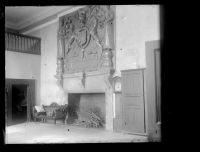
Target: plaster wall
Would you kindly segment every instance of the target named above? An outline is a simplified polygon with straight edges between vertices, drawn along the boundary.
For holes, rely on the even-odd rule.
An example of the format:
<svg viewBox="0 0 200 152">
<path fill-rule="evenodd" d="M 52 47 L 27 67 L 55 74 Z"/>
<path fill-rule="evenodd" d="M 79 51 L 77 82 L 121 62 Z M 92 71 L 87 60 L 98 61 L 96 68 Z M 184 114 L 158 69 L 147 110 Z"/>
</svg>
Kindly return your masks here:
<svg viewBox="0 0 200 152">
<path fill-rule="evenodd" d="M 159 6 L 157 5 L 117 5 L 116 8 L 116 71 L 117 69 L 116 74 L 120 76 L 121 76 L 121 70 L 133 69 L 140 68 L 144 68 L 146 67 L 145 56 L 145 42 L 151 40 L 158 40 L 160 39 L 159 16 Z"/>
<path fill-rule="evenodd" d="M 37 55 L 30 54 L 24 53 L 19 53 L 11 51 L 5 51 L 5 76 L 6 78 L 15 79 L 35 79 L 36 85 L 35 83 L 36 99 L 36 104 L 39 104 L 40 102 L 40 68 L 41 56 Z"/>
<path fill-rule="evenodd" d="M 41 104 L 49 105 L 50 104 L 53 102 L 57 102 L 59 104 L 65 104 L 63 103 L 64 101 L 59 97 L 63 97 L 64 93 L 65 92 L 60 91 L 60 90 L 56 84 L 56 79 L 54 76 L 56 75 L 57 59 L 57 38 L 58 22 L 54 22 L 54 23 L 28 34 L 29 35 L 39 37 L 41 38 L 41 70 L 40 68 L 41 74 Z"/>
</svg>

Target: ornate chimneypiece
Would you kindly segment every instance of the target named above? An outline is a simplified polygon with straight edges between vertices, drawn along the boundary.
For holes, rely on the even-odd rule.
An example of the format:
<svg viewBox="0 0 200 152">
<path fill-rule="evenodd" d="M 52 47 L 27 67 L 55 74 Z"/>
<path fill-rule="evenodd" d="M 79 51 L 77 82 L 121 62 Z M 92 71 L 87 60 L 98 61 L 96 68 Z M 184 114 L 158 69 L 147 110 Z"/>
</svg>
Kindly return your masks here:
<svg viewBox="0 0 200 152">
<path fill-rule="evenodd" d="M 57 63 L 57 72 L 56 77 L 60 86 L 62 86 L 66 93 L 66 94 L 75 93 L 83 94 L 84 93 L 105 93 L 105 122 L 106 120 L 105 128 L 109 130 L 113 130 L 113 95 L 112 80 L 115 69 L 114 35 L 114 10 L 113 6 L 99 6 L 87 6 L 64 16 L 60 17 L 59 22 L 59 26 L 57 38 L 58 42 Z"/>
</svg>

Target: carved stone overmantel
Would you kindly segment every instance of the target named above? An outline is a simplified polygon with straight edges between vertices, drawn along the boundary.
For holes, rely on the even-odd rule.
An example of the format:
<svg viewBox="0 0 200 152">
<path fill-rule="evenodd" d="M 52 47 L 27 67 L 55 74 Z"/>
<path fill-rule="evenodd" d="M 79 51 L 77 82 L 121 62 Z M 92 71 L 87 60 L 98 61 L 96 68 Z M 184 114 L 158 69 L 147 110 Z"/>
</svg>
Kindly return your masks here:
<svg viewBox="0 0 200 152">
<path fill-rule="evenodd" d="M 62 17 L 60 17 L 59 22 L 59 27 L 57 36 L 58 44 L 57 61 L 58 59 L 57 69 L 57 73 L 56 77 L 60 80 L 63 74 L 68 74 L 80 72 L 100 71 L 104 70 L 113 69 L 113 65 L 112 61 L 113 55 L 113 43 L 111 43 L 114 39 L 114 35 L 111 31 L 114 29 L 113 23 L 114 17 L 114 13 L 110 6 L 98 5 L 99 6 L 91 5 L 93 6 L 88 6 L 77 11 L 66 15 Z"/>
</svg>

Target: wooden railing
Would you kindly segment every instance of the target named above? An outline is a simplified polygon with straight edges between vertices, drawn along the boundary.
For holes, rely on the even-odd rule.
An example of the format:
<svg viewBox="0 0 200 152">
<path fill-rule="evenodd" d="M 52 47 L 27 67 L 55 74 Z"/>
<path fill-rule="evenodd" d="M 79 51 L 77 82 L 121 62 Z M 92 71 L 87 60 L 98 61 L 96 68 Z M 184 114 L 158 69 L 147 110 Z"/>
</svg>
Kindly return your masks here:
<svg viewBox="0 0 200 152">
<path fill-rule="evenodd" d="M 22 34 L 18 34 L 9 32 L 5 32 L 5 50 L 18 52 L 25 53 L 36 54 L 40 55 L 41 53 L 41 39 L 36 37 L 28 36 Z"/>
</svg>

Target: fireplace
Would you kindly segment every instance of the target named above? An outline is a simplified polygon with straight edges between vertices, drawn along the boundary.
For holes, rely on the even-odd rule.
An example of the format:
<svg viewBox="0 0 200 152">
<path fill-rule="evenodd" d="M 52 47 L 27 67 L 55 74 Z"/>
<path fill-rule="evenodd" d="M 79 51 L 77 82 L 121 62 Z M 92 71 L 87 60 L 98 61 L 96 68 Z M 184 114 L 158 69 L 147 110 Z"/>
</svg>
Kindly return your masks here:
<svg viewBox="0 0 200 152">
<path fill-rule="evenodd" d="M 113 108 L 114 104 L 113 97 L 113 89 L 109 81 L 109 77 L 110 75 L 109 73 L 91 72 L 87 72 L 85 76 L 85 84 L 83 85 L 81 80 L 83 79 L 82 73 L 78 73 L 69 75 L 70 74 L 64 74 L 63 77 L 63 88 L 66 94 L 67 100 L 66 102 L 69 106 L 75 104 L 74 107 L 73 111 L 80 111 L 80 106 L 82 106 L 81 109 L 89 105 L 90 103 L 90 108 L 91 110 L 94 106 L 95 108 L 100 110 L 103 116 L 104 122 L 104 128 L 107 130 L 113 130 L 113 121 L 114 113 Z M 73 121 L 79 117 L 75 114 L 67 121 L 71 121 L 68 123 L 73 123 Z"/>
<path fill-rule="evenodd" d="M 68 124 L 79 125 L 77 126 L 86 127 L 105 128 L 105 117 L 106 113 L 105 108 L 105 93 L 69 93 L 68 96 L 68 120 L 67 119 Z"/>
<path fill-rule="evenodd" d="M 57 63 L 56 76 L 58 85 L 62 86 L 67 96 L 67 102 L 72 109 L 70 114 L 69 123 L 73 123 L 77 119 L 82 116 L 80 112 L 84 111 L 84 107 L 90 108 L 94 112 L 98 110 L 104 122 L 104 128 L 108 130 L 113 130 L 113 119 L 114 115 L 113 108 L 113 90 L 112 86 L 113 75 L 115 71 L 114 32 L 114 7 L 105 5 L 93 6 L 87 6 L 81 9 L 66 15 L 59 17 L 59 26 L 57 38 L 58 45 L 57 56 Z"/>
</svg>

